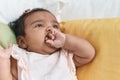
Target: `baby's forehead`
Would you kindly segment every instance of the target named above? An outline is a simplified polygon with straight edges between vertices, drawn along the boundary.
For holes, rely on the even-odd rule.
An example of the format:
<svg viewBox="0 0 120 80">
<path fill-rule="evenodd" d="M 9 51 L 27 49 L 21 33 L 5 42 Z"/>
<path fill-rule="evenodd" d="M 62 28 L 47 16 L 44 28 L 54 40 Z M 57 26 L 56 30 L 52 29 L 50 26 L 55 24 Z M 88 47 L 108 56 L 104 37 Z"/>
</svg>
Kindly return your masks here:
<svg viewBox="0 0 120 80">
<path fill-rule="evenodd" d="M 46 11 L 38 11 L 34 12 L 27 16 L 24 22 L 24 24 L 32 23 L 33 21 L 40 20 L 38 21 L 42 20 L 40 21 L 44 20 L 43 21 L 47 20 L 56 21 L 57 23 L 57 20 L 55 16 L 51 13 Z"/>
<path fill-rule="evenodd" d="M 36 12 L 32 12 L 29 14 L 28 15 L 26 18 L 27 18 L 38 17 L 36 18 L 41 17 L 49 17 L 57 19 L 56 18 L 52 13 L 51 13 L 47 11 L 34 11 Z"/>
</svg>

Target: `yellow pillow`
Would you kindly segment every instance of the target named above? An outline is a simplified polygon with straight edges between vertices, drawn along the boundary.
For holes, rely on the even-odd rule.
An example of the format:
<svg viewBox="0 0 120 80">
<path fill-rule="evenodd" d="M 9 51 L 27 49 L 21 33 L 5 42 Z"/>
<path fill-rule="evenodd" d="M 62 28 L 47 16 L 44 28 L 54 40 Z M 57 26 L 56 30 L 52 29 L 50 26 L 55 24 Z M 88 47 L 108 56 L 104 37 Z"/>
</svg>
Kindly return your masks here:
<svg viewBox="0 0 120 80">
<path fill-rule="evenodd" d="M 78 68 L 77 70 L 77 74 L 78 80 L 120 80 L 120 19 L 114 18 L 110 19 L 96 19 L 80 20 L 66 21 L 61 23 L 62 25 L 62 26 L 61 30 L 65 33 L 67 33 L 81 37 L 87 40 L 94 46 L 96 51 L 96 55 L 93 61 L 90 63 Z"/>
</svg>

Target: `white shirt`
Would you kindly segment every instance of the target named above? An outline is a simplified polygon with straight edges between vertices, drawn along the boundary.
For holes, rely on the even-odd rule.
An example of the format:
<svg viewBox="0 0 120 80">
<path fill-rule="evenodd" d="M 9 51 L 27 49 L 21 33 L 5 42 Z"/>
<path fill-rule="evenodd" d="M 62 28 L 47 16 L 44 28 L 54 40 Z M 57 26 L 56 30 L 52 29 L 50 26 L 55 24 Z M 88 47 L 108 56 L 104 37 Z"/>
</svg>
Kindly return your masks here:
<svg viewBox="0 0 120 80">
<path fill-rule="evenodd" d="M 62 49 L 59 51 L 52 53 L 54 54 L 48 55 L 44 55 L 37 53 L 33 52 L 29 52 L 25 50 L 20 48 L 16 45 L 13 45 L 12 56 L 13 58 L 17 59 L 18 73 L 18 80 L 77 80 L 76 76 L 76 72 L 75 65 L 72 58 L 73 58 L 73 54 L 72 53 L 68 53 L 68 52 Z"/>
</svg>

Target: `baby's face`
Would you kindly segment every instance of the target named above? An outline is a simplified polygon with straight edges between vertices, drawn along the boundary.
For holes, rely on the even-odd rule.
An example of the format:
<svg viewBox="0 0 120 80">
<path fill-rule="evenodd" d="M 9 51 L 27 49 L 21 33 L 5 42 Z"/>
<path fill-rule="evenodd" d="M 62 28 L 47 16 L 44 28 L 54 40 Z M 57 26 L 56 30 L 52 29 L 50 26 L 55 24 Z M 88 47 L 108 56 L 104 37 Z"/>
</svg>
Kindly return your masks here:
<svg viewBox="0 0 120 80">
<path fill-rule="evenodd" d="M 54 38 L 54 36 L 55 35 L 51 34 L 54 29 L 60 30 L 59 29 L 59 24 L 56 19 L 53 15 L 47 12 L 43 11 L 38 11 L 36 12 L 35 12 L 27 17 L 25 20 L 25 38 L 27 45 L 27 50 L 30 51 L 39 53 L 44 54 L 50 54 L 58 49 L 55 49 L 57 48 L 52 47 L 48 44 L 45 42 L 45 40 L 50 38 Z M 50 35 L 52 36 L 47 36 Z"/>
</svg>

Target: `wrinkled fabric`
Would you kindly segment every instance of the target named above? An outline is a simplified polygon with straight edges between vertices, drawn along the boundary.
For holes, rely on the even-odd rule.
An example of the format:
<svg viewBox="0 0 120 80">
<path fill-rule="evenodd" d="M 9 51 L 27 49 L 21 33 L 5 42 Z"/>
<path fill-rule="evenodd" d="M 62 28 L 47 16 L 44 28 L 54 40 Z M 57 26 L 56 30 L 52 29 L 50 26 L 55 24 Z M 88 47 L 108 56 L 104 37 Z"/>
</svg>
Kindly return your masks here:
<svg viewBox="0 0 120 80">
<path fill-rule="evenodd" d="M 72 53 L 68 53 L 68 52 L 62 49 L 61 50 L 54 53 L 50 55 L 44 55 L 32 52 L 28 52 L 20 48 L 16 45 L 13 45 L 12 57 L 16 59 L 17 60 L 18 70 L 18 80 L 77 80 L 76 75 L 76 71 L 75 66 L 72 59 L 73 58 L 73 54 Z"/>
</svg>

